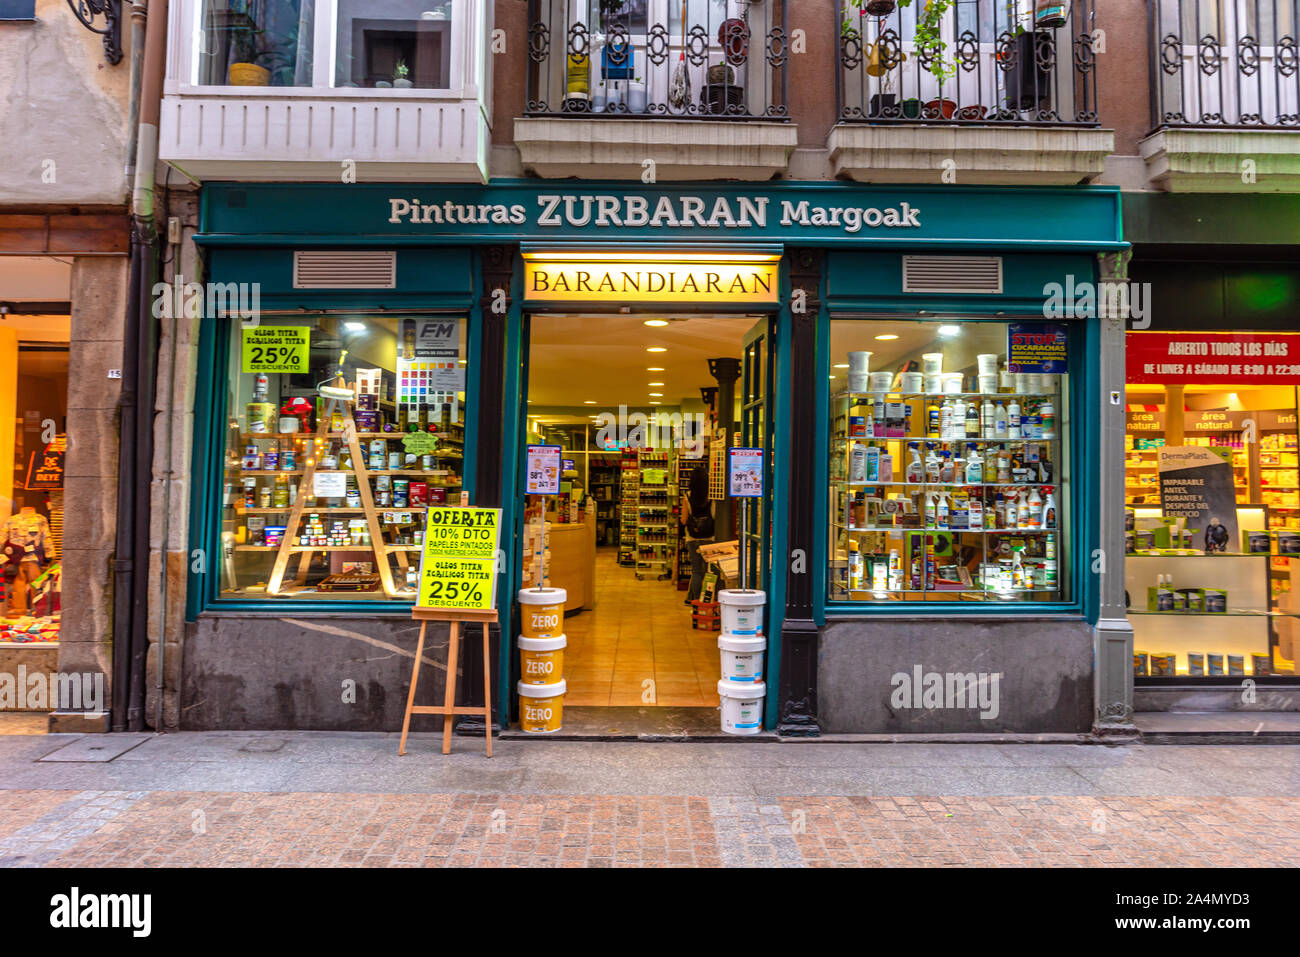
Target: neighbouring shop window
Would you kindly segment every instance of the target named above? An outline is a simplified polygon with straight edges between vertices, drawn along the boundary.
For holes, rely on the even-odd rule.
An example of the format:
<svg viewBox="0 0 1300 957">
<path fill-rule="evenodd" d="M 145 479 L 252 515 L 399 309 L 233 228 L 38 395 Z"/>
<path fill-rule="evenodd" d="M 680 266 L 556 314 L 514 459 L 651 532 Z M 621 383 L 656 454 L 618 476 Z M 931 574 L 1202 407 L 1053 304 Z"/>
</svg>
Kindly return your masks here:
<svg viewBox="0 0 1300 957">
<path fill-rule="evenodd" d="M 465 435 L 466 319 L 455 316 L 332 315 L 264 317 L 257 327 L 232 329 L 228 369 L 226 453 L 222 494 L 220 596 L 232 598 L 413 600 L 426 505 L 458 502 L 463 487 Z"/>
<path fill-rule="evenodd" d="M 1067 450 L 1069 343 L 1064 325 L 1040 322 L 841 320 L 830 323 L 829 600 L 836 602 L 1056 602 L 1068 599 L 1070 471 Z"/>
<path fill-rule="evenodd" d="M 1138 679 L 1294 675 L 1300 637 L 1300 609 L 1295 588 L 1300 575 L 1300 395 L 1300 333 L 1192 332 L 1131 332 L 1127 337 L 1126 475 L 1126 542 L 1125 581 L 1134 633 L 1134 671 Z"/>
<path fill-rule="evenodd" d="M 10 443 L 11 473 L 0 478 L 4 491 L 0 498 L 0 567 L 3 572 L 3 616 L 0 620 L 0 643 L 57 642 L 60 634 L 62 578 L 61 563 L 64 516 L 64 464 L 67 445 L 66 424 L 69 354 L 67 343 L 26 342 L 0 351 L 0 380 L 6 391 L 0 395 L 0 421 L 7 420 L 10 428 L 0 430 L 0 436 Z"/>
<path fill-rule="evenodd" d="M 452 31 L 464 29 L 465 25 L 455 21 L 456 10 L 451 0 L 441 3 L 424 0 L 338 0 L 336 65 L 335 86 L 381 88 L 449 89 L 451 84 Z"/>
<path fill-rule="evenodd" d="M 200 46 L 198 52 L 198 82 L 203 85 L 310 87 L 313 81 L 314 0 L 205 0 L 202 10 Z"/>
</svg>

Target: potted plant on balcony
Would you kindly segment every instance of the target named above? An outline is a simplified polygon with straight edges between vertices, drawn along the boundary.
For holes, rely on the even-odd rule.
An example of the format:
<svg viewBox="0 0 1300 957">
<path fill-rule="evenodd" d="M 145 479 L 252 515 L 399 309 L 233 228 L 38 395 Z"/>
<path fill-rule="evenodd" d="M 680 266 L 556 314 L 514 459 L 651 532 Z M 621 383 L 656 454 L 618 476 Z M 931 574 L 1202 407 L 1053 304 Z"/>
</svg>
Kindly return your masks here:
<svg viewBox="0 0 1300 957">
<path fill-rule="evenodd" d="M 409 88 L 413 87 L 413 83 L 409 78 L 409 69 L 401 57 L 395 63 L 393 85 L 396 88 Z"/>
<path fill-rule="evenodd" d="M 708 80 L 701 92 L 701 105 L 706 113 L 719 114 L 743 112 L 744 85 L 736 82 L 734 68 L 742 66 L 747 62 L 750 32 L 746 18 L 728 18 L 719 25 L 718 42 L 723 52 L 723 61 L 710 67 L 708 73 Z"/>
<path fill-rule="evenodd" d="M 231 53 L 233 58 L 228 67 L 228 83 L 233 86 L 269 86 L 272 71 L 256 62 L 265 55 L 258 52 L 258 44 L 264 31 L 257 28 L 251 18 L 246 15 L 230 28 Z"/>
</svg>

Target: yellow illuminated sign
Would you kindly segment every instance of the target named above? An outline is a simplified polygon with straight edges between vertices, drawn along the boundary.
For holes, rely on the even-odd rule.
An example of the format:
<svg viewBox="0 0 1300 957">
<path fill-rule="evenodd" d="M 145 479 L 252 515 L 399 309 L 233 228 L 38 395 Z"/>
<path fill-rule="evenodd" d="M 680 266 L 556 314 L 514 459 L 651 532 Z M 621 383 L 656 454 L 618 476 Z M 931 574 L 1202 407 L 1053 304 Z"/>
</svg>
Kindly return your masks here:
<svg viewBox="0 0 1300 957">
<path fill-rule="evenodd" d="M 428 507 L 419 575 L 417 607 L 426 608 L 466 610 L 489 610 L 495 607 L 498 536 L 501 513 L 499 509 L 441 507 Z"/>
<path fill-rule="evenodd" d="M 779 257 L 651 257 L 632 259 L 604 259 L 598 256 L 535 255 L 525 257 L 525 299 L 534 302 L 618 302 L 771 304 L 778 301 Z"/>
</svg>

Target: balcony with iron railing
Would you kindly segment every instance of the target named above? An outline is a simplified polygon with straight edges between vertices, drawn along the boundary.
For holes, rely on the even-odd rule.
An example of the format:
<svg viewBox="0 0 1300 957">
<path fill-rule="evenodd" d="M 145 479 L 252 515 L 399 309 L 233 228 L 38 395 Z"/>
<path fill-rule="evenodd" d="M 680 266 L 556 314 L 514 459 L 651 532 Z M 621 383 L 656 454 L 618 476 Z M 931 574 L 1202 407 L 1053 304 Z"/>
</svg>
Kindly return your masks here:
<svg viewBox="0 0 1300 957">
<path fill-rule="evenodd" d="M 527 101 L 524 115 L 516 121 L 515 139 L 525 170 L 541 176 L 641 177 L 652 160 L 659 179 L 718 178 L 766 179 L 785 169 L 796 141 L 787 98 L 790 64 L 788 0 L 529 0 Z"/>
<path fill-rule="evenodd" d="M 1091 0 L 854 0 L 839 0 L 839 54 L 836 75 L 838 122 L 829 139 L 835 174 L 875 182 L 942 180 L 946 182 L 1068 184 L 1087 181 L 1101 173 L 1104 159 L 1113 147 L 1113 134 L 1101 128 L 1097 99 L 1096 15 Z"/>
<path fill-rule="evenodd" d="M 1152 182 L 1164 188 L 1186 191 L 1262 190 L 1293 191 L 1300 189 L 1300 46 L 1298 28 L 1300 5 L 1296 0 L 1148 0 L 1152 132 L 1140 147 Z"/>
</svg>

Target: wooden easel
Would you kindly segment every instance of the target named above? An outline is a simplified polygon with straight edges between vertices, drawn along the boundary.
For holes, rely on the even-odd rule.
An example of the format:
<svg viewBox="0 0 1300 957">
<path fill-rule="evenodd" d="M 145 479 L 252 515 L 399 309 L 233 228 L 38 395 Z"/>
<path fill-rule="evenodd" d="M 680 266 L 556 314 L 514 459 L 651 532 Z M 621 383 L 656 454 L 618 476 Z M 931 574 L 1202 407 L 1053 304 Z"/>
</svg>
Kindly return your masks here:
<svg viewBox="0 0 1300 957">
<path fill-rule="evenodd" d="M 412 617 L 421 621 L 421 625 L 399 747 L 399 756 L 406 754 L 406 741 L 412 714 L 444 714 L 442 754 L 450 754 L 453 719 L 454 715 L 481 715 L 485 721 L 486 757 L 492 757 L 491 669 L 489 624 L 498 622 L 497 610 L 477 610 L 426 608 L 412 609 Z M 427 625 L 430 620 L 450 620 L 450 633 L 444 702 L 443 706 L 416 706 L 414 702 L 425 641 Z M 455 692 L 459 652 L 461 622 L 480 622 L 482 626 L 484 689 L 485 702 L 483 707 L 455 706 Z"/>
</svg>

